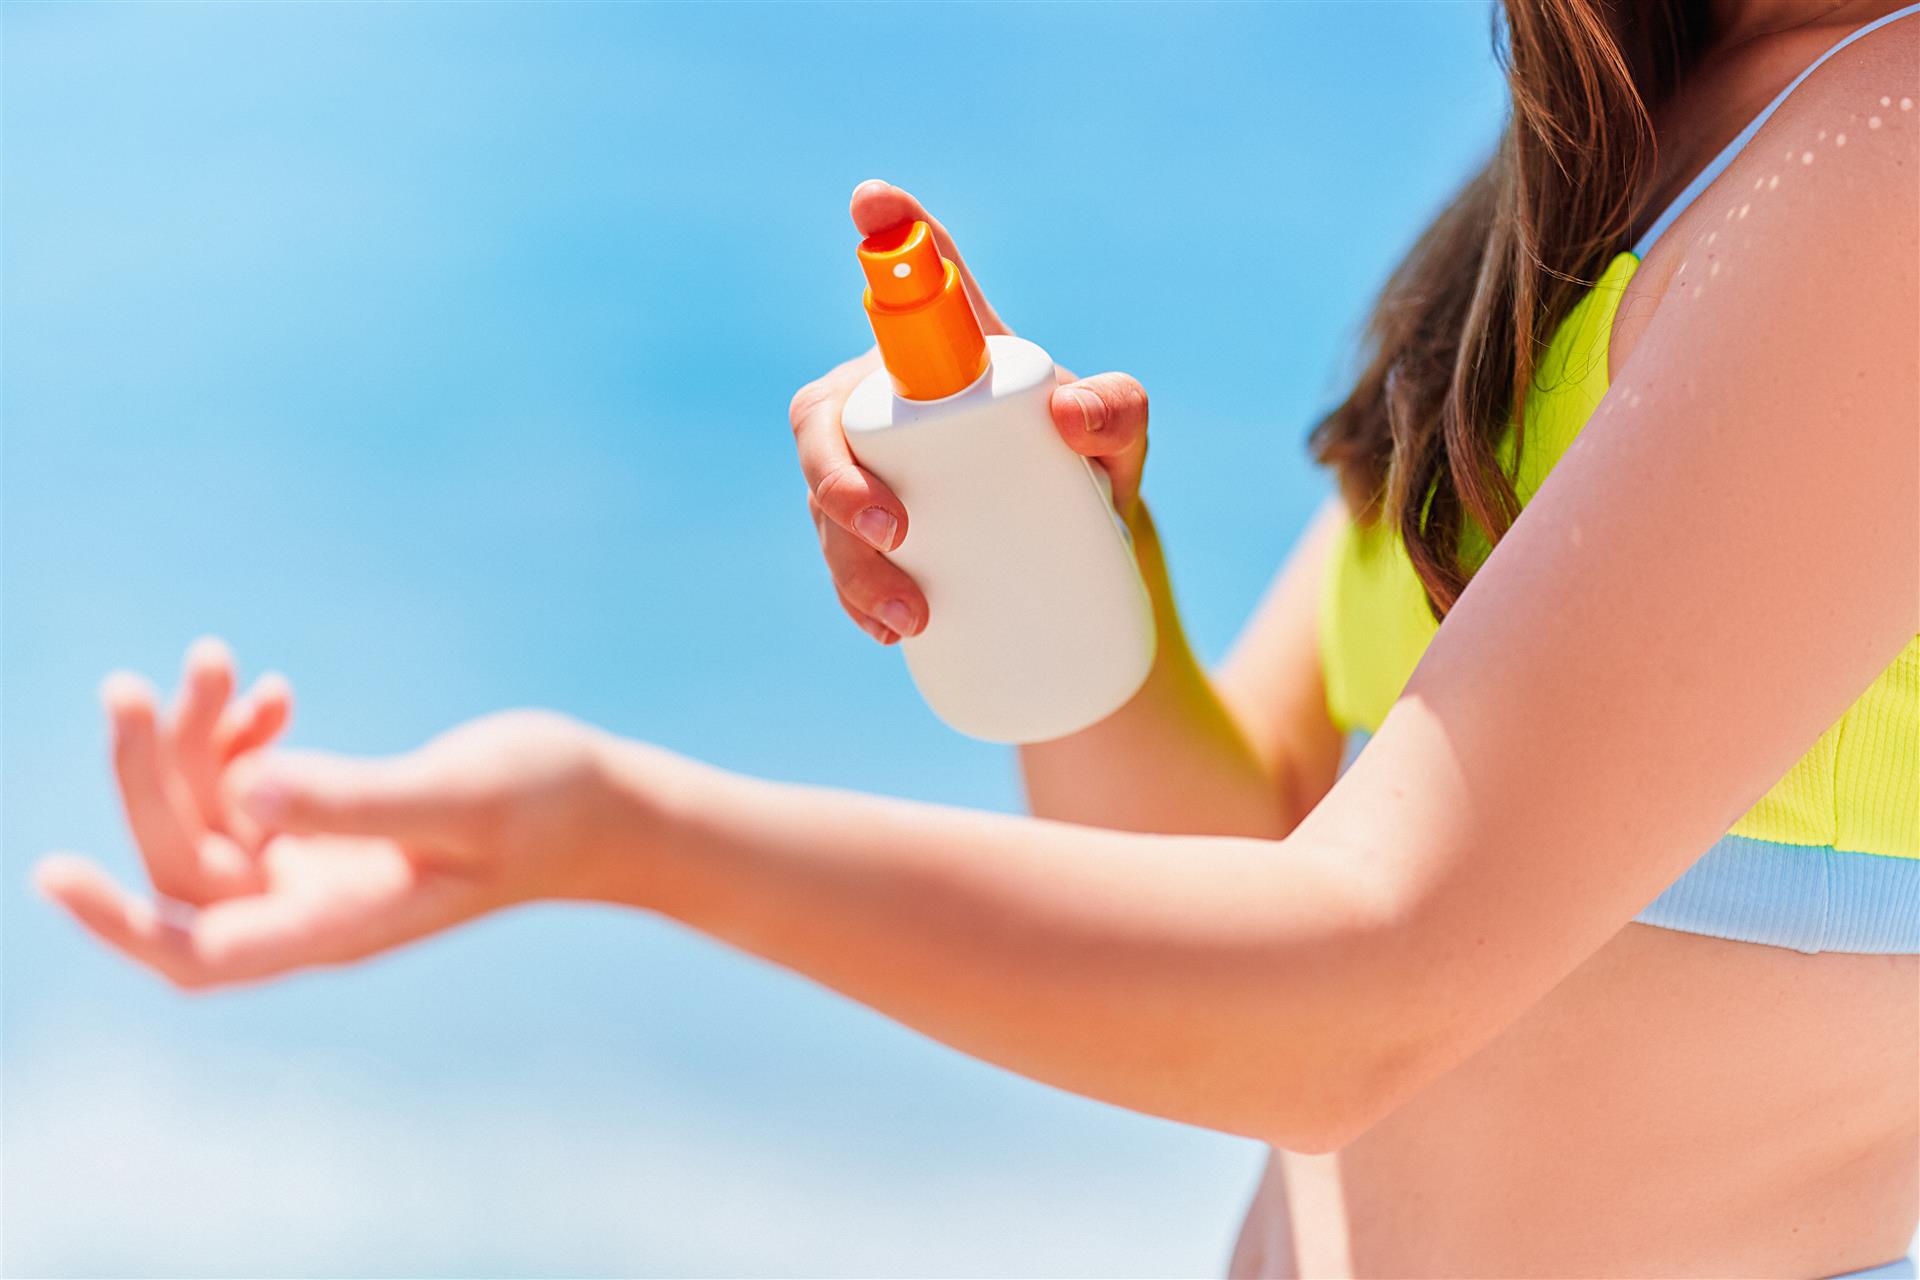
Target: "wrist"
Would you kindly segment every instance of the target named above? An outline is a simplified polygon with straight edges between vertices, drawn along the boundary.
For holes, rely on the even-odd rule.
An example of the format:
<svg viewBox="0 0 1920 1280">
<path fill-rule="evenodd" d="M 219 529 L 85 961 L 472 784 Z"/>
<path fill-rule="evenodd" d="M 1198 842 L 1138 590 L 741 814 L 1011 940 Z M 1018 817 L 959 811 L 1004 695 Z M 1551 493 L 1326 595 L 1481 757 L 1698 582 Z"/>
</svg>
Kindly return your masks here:
<svg viewBox="0 0 1920 1280">
<path fill-rule="evenodd" d="M 569 893 L 558 895 L 633 907 L 682 917 L 686 902 L 697 893 L 697 861 L 689 856 L 691 843 L 685 835 L 721 772 L 658 747 L 601 733 L 595 741 L 580 880 Z"/>
</svg>

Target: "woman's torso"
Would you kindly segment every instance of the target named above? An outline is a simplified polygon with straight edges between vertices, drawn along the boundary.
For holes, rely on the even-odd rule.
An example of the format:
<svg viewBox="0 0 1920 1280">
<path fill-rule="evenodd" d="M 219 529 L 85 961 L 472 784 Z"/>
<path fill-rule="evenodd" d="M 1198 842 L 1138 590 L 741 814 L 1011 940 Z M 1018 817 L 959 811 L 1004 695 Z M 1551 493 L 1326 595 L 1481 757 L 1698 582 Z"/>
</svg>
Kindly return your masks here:
<svg viewBox="0 0 1920 1280">
<path fill-rule="evenodd" d="M 1920 1204 L 1920 956 L 1814 954 L 1633 924 L 1501 1036 L 1347 1148 L 1327 1157 L 1276 1154 L 1257 1193 L 1232 1264 L 1239 1276 L 1829 1275 L 1882 1263 L 1905 1252 Z M 1830 27 L 1755 44 L 1692 87 L 1661 131 L 1696 143 L 1675 147 L 1669 194 L 1790 78 L 1836 39 Z M 1716 202 L 1700 201 L 1634 272 L 1612 322 L 1611 366 L 1623 365 L 1670 280 L 1689 220 L 1720 215 Z M 1752 182 L 1759 156 L 1737 160 L 1725 183 Z M 1778 117 L 1821 108 L 1811 92 Z M 1861 57 L 1900 57 L 1899 46 L 1872 52 L 1862 42 Z"/>
<path fill-rule="evenodd" d="M 1345 1149 L 1329 1157 L 1276 1154 L 1256 1195 L 1232 1268 L 1235 1276 L 1821 1276 L 1876 1265 L 1903 1253 L 1913 1233 L 1920 1186 L 1920 1088 L 1914 1054 L 1920 1035 L 1920 958 L 1795 952 L 1631 924 L 1549 996 L 1484 1049 Z"/>
</svg>

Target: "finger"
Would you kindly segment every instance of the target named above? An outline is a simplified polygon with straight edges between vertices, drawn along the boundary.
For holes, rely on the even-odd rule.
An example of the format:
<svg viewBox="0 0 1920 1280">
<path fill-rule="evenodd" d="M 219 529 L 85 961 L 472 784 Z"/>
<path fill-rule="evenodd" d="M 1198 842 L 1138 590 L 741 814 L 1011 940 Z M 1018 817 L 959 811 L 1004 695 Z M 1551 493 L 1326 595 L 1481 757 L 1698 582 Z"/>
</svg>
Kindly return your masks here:
<svg viewBox="0 0 1920 1280">
<path fill-rule="evenodd" d="M 368 921 L 354 919 L 356 904 L 337 897 L 319 902 L 295 894 L 254 894 L 201 907 L 137 898 L 85 858 L 61 853 L 44 859 L 34 872 L 36 887 L 106 945 L 186 990 L 260 979 L 316 964 L 369 953 Z"/>
<path fill-rule="evenodd" d="M 316 877 L 310 864 L 303 874 L 283 872 L 284 885 L 273 892 L 216 903 L 200 912 L 194 928 L 195 953 L 221 983 L 256 980 L 308 967 L 360 958 L 396 944 L 415 933 L 404 918 L 426 874 L 390 844 L 369 849 L 370 841 L 320 838 L 303 840 L 300 858 L 310 861 L 314 851 L 334 847 L 333 874 Z"/>
<path fill-rule="evenodd" d="M 303 752 L 286 753 L 240 762 L 229 772 L 227 788 L 234 805 L 269 832 L 324 833 L 380 836 L 406 844 L 457 844 L 474 806 L 441 778 L 428 755 L 421 753 L 382 758 L 356 758 Z"/>
<path fill-rule="evenodd" d="M 900 636 L 853 605 L 845 594 L 836 590 L 836 596 L 843 610 L 852 621 L 877 642 L 885 647 L 899 642 Z"/>
<path fill-rule="evenodd" d="M 800 389 L 790 405 L 790 419 L 801 466 L 812 499 L 834 523 L 882 551 L 893 550 L 905 536 L 908 518 L 905 507 L 885 483 L 857 463 L 846 439 L 840 420 L 845 401 L 862 373 L 857 360 Z"/>
<path fill-rule="evenodd" d="M 169 767 L 157 724 L 153 692 L 146 682 L 128 673 L 116 673 L 103 684 L 102 697 L 110 719 L 113 763 L 128 824 L 156 890 L 183 901 L 198 901 L 204 894 L 196 848 L 201 832 L 191 797 Z"/>
<path fill-rule="evenodd" d="M 897 636 L 911 636 L 923 629 L 928 615 L 924 596 L 907 573 L 878 552 L 830 522 L 821 521 L 822 552 L 844 603 Z"/>
<path fill-rule="evenodd" d="M 85 928 L 107 946 L 157 972 L 182 988 L 193 989 L 206 985 L 211 977 L 192 946 L 190 924 L 173 917 L 177 914 L 131 895 L 98 866 L 73 854 L 56 854 L 43 859 L 34 872 L 35 887 L 45 896 L 64 908 Z"/>
<path fill-rule="evenodd" d="M 1112 479 L 1116 506 L 1125 509 L 1137 494 L 1147 449 L 1149 408 L 1147 394 L 1139 382 L 1126 374 L 1105 373 L 1064 385 L 1055 389 L 1050 405 L 1055 424 L 1064 440 L 1078 453 L 1099 460 Z"/>
<path fill-rule="evenodd" d="M 236 896 L 259 893 L 266 883 L 265 870 L 257 856 L 267 837 L 245 814 L 231 813 L 229 822 L 232 832 L 208 832 L 201 836 L 197 846 L 199 878 L 203 888 L 198 901 L 203 905 Z"/>
<path fill-rule="evenodd" d="M 214 751 L 214 734 L 232 694 L 234 682 L 233 660 L 227 646 L 215 637 L 202 637 L 188 649 L 169 735 L 169 750 L 172 761 L 191 796 L 200 821 L 210 829 L 223 830 L 217 785 L 221 763 Z"/>
<path fill-rule="evenodd" d="M 286 678 L 278 673 L 270 672 L 259 677 L 247 693 L 229 705 L 214 733 L 214 754 L 221 764 L 228 764 L 238 757 L 266 746 L 285 729 L 292 715 L 292 690 Z"/>
<path fill-rule="evenodd" d="M 866 613 L 855 605 L 835 583 L 835 595 L 843 610 L 852 621 L 878 643 L 884 646 L 897 643 L 900 638 L 899 634 Z M 811 512 L 817 533 L 822 540 L 823 554 L 828 530 L 833 530 L 841 536 L 846 536 L 820 513 L 817 504 L 810 503 Z"/>
<path fill-rule="evenodd" d="M 881 179 L 870 179 L 856 186 L 850 201 L 850 212 L 856 228 L 863 237 L 870 237 L 904 222 L 926 221 L 942 256 L 955 264 L 982 328 L 987 334 L 1004 334 L 1012 332 L 989 303 L 947 229 L 910 193 Z"/>
<path fill-rule="evenodd" d="M 279 875 L 287 891 L 217 904 L 202 913 L 201 943 L 203 954 L 241 977 L 254 976 L 318 964 L 339 964 L 369 957 L 505 904 L 497 885 L 422 865 L 390 842 L 325 836 L 300 839 L 297 849 L 278 843 L 269 858 L 300 865 Z"/>
</svg>

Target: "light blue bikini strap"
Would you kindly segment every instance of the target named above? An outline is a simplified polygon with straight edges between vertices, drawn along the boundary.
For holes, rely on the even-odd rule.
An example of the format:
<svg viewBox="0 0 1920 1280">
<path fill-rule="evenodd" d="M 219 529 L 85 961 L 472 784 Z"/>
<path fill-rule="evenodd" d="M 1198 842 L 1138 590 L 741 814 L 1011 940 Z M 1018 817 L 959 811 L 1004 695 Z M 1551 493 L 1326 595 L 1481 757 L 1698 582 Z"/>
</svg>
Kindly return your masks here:
<svg viewBox="0 0 1920 1280">
<path fill-rule="evenodd" d="M 1920 2 L 1901 8 L 1857 29 L 1828 49 L 1794 78 L 1693 180 L 1653 223 L 1633 248 L 1634 255 L 1643 260 L 1654 243 L 1702 192 L 1730 166 L 1734 159 L 1794 90 L 1825 62 L 1851 44 L 1872 32 L 1897 20 L 1920 12 Z"/>
</svg>

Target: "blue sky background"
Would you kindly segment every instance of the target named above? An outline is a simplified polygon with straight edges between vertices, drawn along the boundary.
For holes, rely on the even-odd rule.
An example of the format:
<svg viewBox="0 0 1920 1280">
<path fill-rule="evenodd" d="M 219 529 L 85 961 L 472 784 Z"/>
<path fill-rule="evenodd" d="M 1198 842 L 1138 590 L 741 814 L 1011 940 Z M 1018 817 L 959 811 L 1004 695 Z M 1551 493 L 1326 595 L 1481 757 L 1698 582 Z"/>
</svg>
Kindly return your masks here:
<svg viewBox="0 0 1920 1280">
<path fill-rule="evenodd" d="M 0 268 L 4 270 L 3 687 L 0 931 L 4 949 L 4 1267 L 10 1274 L 1189 1274 L 1218 1272 L 1261 1153 L 1248 1143 L 1118 1112 L 974 1064 L 804 983 L 636 915 L 542 908 L 505 916 L 362 969 L 189 1002 L 93 947 L 24 888 L 34 856 L 72 846 L 135 874 L 105 771 L 95 684 L 123 664 L 168 681 L 193 636 L 226 635 L 248 670 L 286 670 L 300 697 L 294 742 L 350 750 L 402 749 L 460 719 L 511 704 L 547 705 L 738 769 L 996 809 L 1019 803 L 1008 755 L 946 732 L 919 704 L 899 662 L 845 622 L 819 565 L 783 413 L 796 385 L 867 343 L 845 196 L 866 176 L 902 182 L 948 221 L 1005 317 L 1074 369 L 1134 371 L 1154 394 L 1153 501 L 1196 643 L 1217 657 L 1324 489 L 1300 441 L 1334 393 L 1364 307 L 1397 255 L 1492 139 L 1502 107 L 1485 2 L 1462 3 L 1203 6 L 27 5 L 5 7 Z"/>
</svg>

